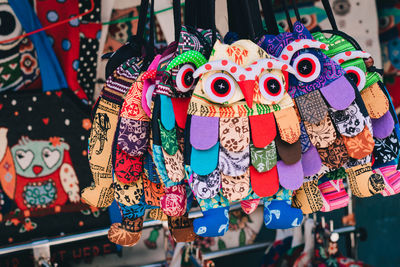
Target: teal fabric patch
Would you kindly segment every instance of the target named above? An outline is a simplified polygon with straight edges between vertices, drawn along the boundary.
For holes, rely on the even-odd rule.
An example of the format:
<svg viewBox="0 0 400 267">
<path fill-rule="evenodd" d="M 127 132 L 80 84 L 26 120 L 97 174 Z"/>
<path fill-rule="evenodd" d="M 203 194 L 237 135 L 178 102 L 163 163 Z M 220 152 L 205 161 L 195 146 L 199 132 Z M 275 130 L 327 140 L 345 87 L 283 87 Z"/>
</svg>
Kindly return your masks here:
<svg viewBox="0 0 400 267">
<path fill-rule="evenodd" d="M 161 121 L 163 125 L 166 130 L 171 131 L 175 126 L 175 117 L 172 103 L 171 98 L 165 95 L 160 95 L 161 105 Z"/>
<path fill-rule="evenodd" d="M 176 128 L 175 127 L 171 130 L 167 130 L 165 129 L 159 119 L 158 123 L 159 122 L 160 131 L 161 139 L 162 146 L 166 152 L 170 155 L 175 155 L 178 150 L 178 144 L 176 132 Z"/>
<path fill-rule="evenodd" d="M 191 163 L 192 169 L 196 174 L 201 175 L 207 175 L 211 173 L 216 169 L 218 164 L 219 148 L 219 142 L 217 142 L 213 147 L 208 150 L 198 150 L 193 147 L 192 146 L 191 159 Z"/>
<path fill-rule="evenodd" d="M 158 170 L 158 173 L 161 178 L 163 182 L 166 187 L 170 187 L 180 184 L 178 183 L 172 182 L 169 178 L 166 171 L 164 159 L 163 155 L 162 148 L 161 146 L 155 145 L 153 143 L 153 159 L 156 166 Z"/>
</svg>

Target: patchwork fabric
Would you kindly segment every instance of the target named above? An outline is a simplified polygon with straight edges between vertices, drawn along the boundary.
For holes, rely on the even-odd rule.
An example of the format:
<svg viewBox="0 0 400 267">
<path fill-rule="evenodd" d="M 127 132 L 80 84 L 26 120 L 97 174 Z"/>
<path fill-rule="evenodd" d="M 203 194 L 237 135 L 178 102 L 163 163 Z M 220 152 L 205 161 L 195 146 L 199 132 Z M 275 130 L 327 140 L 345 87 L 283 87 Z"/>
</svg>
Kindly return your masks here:
<svg viewBox="0 0 400 267">
<path fill-rule="evenodd" d="M 122 223 L 116 223 L 112 224 L 109 230 L 108 235 L 109 240 L 114 243 L 123 246 L 133 246 L 140 240 L 143 226 L 143 216 L 132 221 L 125 218 Z"/>
<path fill-rule="evenodd" d="M 142 157 L 131 157 L 117 145 L 116 152 L 114 168 L 114 175 L 117 180 L 122 183 L 128 184 L 137 181 L 140 177 L 140 176 L 143 171 L 143 161 Z"/>
<path fill-rule="evenodd" d="M 320 210 L 323 206 L 323 202 L 321 194 L 317 184 L 318 180 L 306 182 L 299 188 L 301 189 L 296 190 L 293 196 L 292 201 L 292 207 L 301 209 L 304 214 L 308 214 L 316 212 Z"/>
<path fill-rule="evenodd" d="M 304 121 L 304 125 L 311 143 L 317 148 L 326 148 L 333 144 L 335 141 L 337 137 L 336 131 L 329 114 L 326 114 L 326 115 L 323 120 L 315 124 L 308 123 L 307 121 Z"/>
<path fill-rule="evenodd" d="M 345 109 L 340 111 L 330 108 L 330 114 L 332 119 L 341 135 L 347 137 L 353 137 L 357 135 L 363 131 L 365 126 L 365 120 L 364 116 L 361 112 L 359 107 L 354 103 Z"/>
<path fill-rule="evenodd" d="M 150 128 L 150 123 L 147 121 L 132 120 L 127 118 L 121 117 L 119 125 L 118 146 L 124 151 L 133 157 L 142 156 L 147 150 L 149 144 Z"/>
<path fill-rule="evenodd" d="M 159 146 L 153 144 L 153 159 L 155 164 L 157 168 L 158 173 L 163 182 L 165 186 L 165 187 L 169 187 L 177 185 L 177 183 L 173 182 L 169 179 L 165 165 L 165 163 L 162 148 L 163 147 Z"/>
<path fill-rule="evenodd" d="M 375 83 L 370 86 L 366 88 L 361 92 L 361 96 L 368 111 L 369 116 L 374 119 L 377 119 L 381 117 L 389 111 L 389 102 L 379 85 L 378 83 Z"/>
<path fill-rule="evenodd" d="M 163 154 L 165 162 L 165 166 L 169 179 L 173 182 L 180 182 L 185 176 L 185 172 L 183 164 L 183 156 L 182 152 L 178 150 L 173 156 L 169 155 L 163 148 Z"/>
<path fill-rule="evenodd" d="M 229 176 L 222 174 L 224 173 L 221 174 L 222 180 L 222 192 L 223 196 L 227 198 L 230 201 L 236 201 L 244 199 L 249 193 L 250 187 L 250 171 L 248 168 L 247 171 L 243 174 L 239 176 Z"/>
<path fill-rule="evenodd" d="M 374 148 L 375 143 L 371 133 L 368 128 L 369 127 L 365 127 L 363 131 L 361 133 L 354 137 L 349 137 L 343 136 L 343 141 L 347 149 L 349 156 L 355 159 L 360 159 L 365 157 L 372 153 Z"/>
<path fill-rule="evenodd" d="M 228 118 L 220 119 L 219 123 L 220 139 L 220 146 L 231 152 L 240 152 L 249 146 L 250 138 L 249 120 L 247 116 L 242 118 Z"/>
<path fill-rule="evenodd" d="M 250 214 L 254 212 L 257 208 L 261 200 L 262 199 L 257 198 L 256 199 L 248 200 L 243 200 L 240 202 L 242 210 L 247 214 Z"/>
<path fill-rule="evenodd" d="M 241 152 L 230 152 L 224 149 L 226 148 L 220 147 L 218 168 L 224 175 L 229 176 L 239 176 L 244 174 L 248 170 L 250 163 L 250 151 L 249 146 Z"/>
<path fill-rule="evenodd" d="M 332 180 L 324 182 L 318 185 L 319 190 L 321 191 L 323 202 L 323 206 L 321 210 L 323 212 L 327 212 L 345 207 L 348 205 L 349 201 L 349 197 L 344 187 L 342 178 L 337 180 Z"/>
<path fill-rule="evenodd" d="M 274 112 L 275 119 L 279 130 L 281 139 L 286 142 L 290 144 L 293 144 L 298 141 L 298 140 L 300 136 L 300 130 L 299 121 L 296 113 L 294 108 L 287 108 L 279 111 Z"/>
<path fill-rule="evenodd" d="M 164 213 L 169 216 L 181 216 L 186 213 L 187 203 L 187 197 L 186 192 L 185 185 L 176 185 L 178 186 L 174 186 L 166 188 L 165 189 L 165 195 L 161 197 L 160 201 L 161 207 Z"/>
<path fill-rule="evenodd" d="M 324 100 L 319 91 L 314 91 L 307 94 L 295 98 L 295 101 L 298 108 L 300 114 L 303 120 L 311 124 L 316 124 L 325 118 L 328 112 L 328 108 L 324 101 Z"/>
<path fill-rule="evenodd" d="M 113 182 L 114 194 L 115 200 L 120 203 L 121 203 L 126 206 L 132 206 L 140 203 L 143 193 L 143 183 L 142 179 L 140 179 L 130 184 L 126 184 L 122 183 L 117 180 Z"/>
<path fill-rule="evenodd" d="M 282 161 L 283 161 L 288 165 L 294 164 L 294 163 L 298 162 L 301 158 L 301 145 L 299 139 L 296 143 L 292 144 L 289 144 L 283 141 L 279 138 L 275 138 L 275 142 L 278 153 Z"/>
<path fill-rule="evenodd" d="M 173 128 L 169 131 L 164 128 L 160 120 L 159 121 L 160 133 L 162 146 L 164 151 L 168 153 L 169 155 L 173 156 L 177 153 L 178 149 L 178 145 L 177 138 L 176 129 L 175 127 Z"/>
<path fill-rule="evenodd" d="M 308 135 L 303 122 L 301 122 L 300 125 L 301 133 L 300 138 L 302 153 L 304 153 L 310 148 L 311 144 L 311 142 Z"/>
<path fill-rule="evenodd" d="M 215 197 L 215 195 L 219 192 L 221 185 L 221 176 L 220 172 L 217 168 L 215 171 L 210 174 L 206 176 L 201 176 L 194 173 L 193 174 L 192 188 L 194 193 L 197 198 L 203 199 L 207 199 Z"/>
<path fill-rule="evenodd" d="M 399 154 L 400 146 L 399 141 L 397 137 L 396 130 L 393 130 L 393 131 L 388 138 L 382 139 L 374 138 L 375 144 L 373 154 L 376 162 L 379 163 L 386 163 L 396 159 L 397 158 Z"/>
<path fill-rule="evenodd" d="M 273 140 L 267 147 L 263 148 L 257 148 L 252 144 L 250 144 L 251 162 L 252 165 L 256 168 L 258 172 L 265 172 L 270 170 L 276 165 L 277 161 L 277 155 L 275 143 Z"/>
<path fill-rule="evenodd" d="M 131 85 L 131 86 L 124 99 L 124 103 L 121 109 L 120 117 L 129 118 L 140 121 L 150 121 L 149 117 L 147 115 L 143 109 L 141 104 L 142 98 L 143 85 L 143 81 L 141 81 L 141 76 L 139 76 Z"/>
<path fill-rule="evenodd" d="M 334 141 L 335 142 L 326 148 L 321 148 L 317 149 L 320 156 L 323 164 L 330 168 L 335 169 L 339 168 L 345 164 L 348 160 L 349 159 L 349 155 L 343 140 L 340 136 Z"/>
<path fill-rule="evenodd" d="M 187 213 L 182 216 L 169 216 L 168 219 L 168 227 L 176 243 L 177 242 L 193 242 L 196 238 L 197 237 L 194 231 L 193 227 L 193 223 L 191 219 L 190 220 Z"/>
<path fill-rule="evenodd" d="M 151 182 L 143 173 L 142 177 L 143 183 L 143 188 L 145 196 L 145 201 L 147 205 L 159 207 L 160 205 L 160 200 L 161 198 L 164 194 L 164 188 L 162 184 L 160 183 L 155 183 Z"/>
<path fill-rule="evenodd" d="M 385 182 L 382 176 L 376 173 L 372 173 L 371 163 L 346 169 L 346 172 L 348 176 L 348 182 L 353 194 L 354 195 L 361 198 L 365 197 L 369 197 L 378 193 L 379 193 L 385 189 Z"/>
<path fill-rule="evenodd" d="M 376 172 L 376 173 L 381 175 L 384 178 L 385 182 L 385 189 L 380 193 L 384 196 L 389 196 L 394 195 L 400 193 L 400 173 L 397 169 L 397 165 L 392 165 L 388 166 L 382 167 L 374 171 Z"/>
</svg>

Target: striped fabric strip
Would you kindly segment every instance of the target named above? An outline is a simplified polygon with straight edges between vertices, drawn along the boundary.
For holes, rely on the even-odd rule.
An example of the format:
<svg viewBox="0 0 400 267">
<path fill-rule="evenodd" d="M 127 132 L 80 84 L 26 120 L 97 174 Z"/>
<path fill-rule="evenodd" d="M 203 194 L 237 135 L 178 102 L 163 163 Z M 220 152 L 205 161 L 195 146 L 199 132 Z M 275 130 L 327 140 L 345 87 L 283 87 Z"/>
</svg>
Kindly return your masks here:
<svg viewBox="0 0 400 267">
<path fill-rule="evenodd" d="M 384 196 L 391 196 L 400 193 L 400 172 L 396 169 L 396 165 L 390 165 L 392 166 L 387 166 L 379 168 L 380 169 L 375 170 L 375 172 L 380 174 L 384 177 L 385 185 L 385 190 L 380 193 Z"/>
<path fill-rule="evenodd" d="M 345 189 L 344 190 L 343 180 L 339 179 L 341 180 L 333 181 L 328 181 L 319 185 L 318 187 L 321 192 L 322 196 L 324 200 L 324 205 L 322 209 L 320 210 L 323 212 L 327 212 L 345 207 L 347 206 L 349 201 L 349 197 Z"/>
</svg>

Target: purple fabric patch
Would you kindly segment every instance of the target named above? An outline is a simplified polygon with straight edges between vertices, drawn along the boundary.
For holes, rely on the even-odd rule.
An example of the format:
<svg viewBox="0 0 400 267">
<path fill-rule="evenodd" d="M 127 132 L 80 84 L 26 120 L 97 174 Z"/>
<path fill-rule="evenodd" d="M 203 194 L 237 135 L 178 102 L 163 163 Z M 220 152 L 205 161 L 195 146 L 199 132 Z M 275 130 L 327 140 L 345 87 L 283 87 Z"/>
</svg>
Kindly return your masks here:
<svg viewBox="0 0 400 267">
<path fill-rule="evenodd" d="M 296 163 L 291 165 L 286 164 L 281 160 L 277 162 L 277 170 L 278 172 L 280 185 L 284 187 L 286 189 L 292 190 L 296 190 L 301 187 L 304 177 L 302 165 L 301 160 Z"/>
<path fill-rule="evenodd" d="M 338 79 L 332 82 L 328 85 L 324 87 L 320 90 L 322 94 L 330 105 L 332 107 L 337 110 L 343 110 L 347 108 L 355 99 L 355 94 L 354 89 L 352 85 L 344 75 Z"/>
<path fill-rule="evenodd" d="M 205 117 L 197 116 L 193 115 L 191 120 L 190 137 L 190 141 L 193 147 L 198 150 L 207 150 L 211 148 L 218 142 L 219 134 L 219 117 Z"/>
<path fill-rule="evenodd" d="M 318 152 L 316 148 L 312 145 L 311 145 L 309 149 L 302 155 L 302 159 L 301 159 L 304 175 L 305 176 L 312 176 L 319 172 L 321 168 L 322 164 L 322 162 Z"/>
<path fill-rule="evenodd" d="M 378 119 L 371 119 L 372 121 L 373 133 L 374 137 L 381 139 L 383 139 L 387 137 L 392 133 L 394 126 L 394 120 L 389 110 L 385 115 Z"/>
<path fill-rule="evenodd" d="M 131 156 L 141 156 L 147 151 L 149 139 L 150 122 L 146 121 L 141 121 L 125 118 L 122 117 L 120 121 L 119 127 L 118 144 L 121 149 Z"/>
</svg>

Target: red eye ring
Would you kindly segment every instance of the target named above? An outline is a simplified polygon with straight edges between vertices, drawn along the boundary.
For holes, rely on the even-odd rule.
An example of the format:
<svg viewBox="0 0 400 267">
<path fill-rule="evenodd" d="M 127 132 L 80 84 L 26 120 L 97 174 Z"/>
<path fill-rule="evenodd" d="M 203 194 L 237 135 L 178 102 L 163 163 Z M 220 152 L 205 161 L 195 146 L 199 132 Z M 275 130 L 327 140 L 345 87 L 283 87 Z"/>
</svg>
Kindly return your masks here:
<svg viewBox="0 0 400 267">
<path fill-rule="evenodd" d="M 278 103 L 283 97 L 285 93 L 284 85 L 283 84 L 282 79 L 277 76 L 273 74 L 268 73 L 261 76 L 259 80 L 259 89 L 262 95 L 266 100 L 272 104 L 274 103 Z"/>
<path fill-rule="evenodd" d="M 364 71 L 359 68 L 354 66 L 351 66 L 344 69 L 349 76 L 355 75 L 357 79 L 357 82 L 352 79 L 356 84 L 359 91 L 361 91 L 364 89 L 366 82 L 366 75 Z"/>
<path fill-rule="evenodd" d="M 218 72 L 211 75 L 207 78 L 203 84 L 203 88 L 211 101 L 217 103 L 224 103 L 230 100 L 233 96 L 235 92 L 236 85 L 233 79 L 230 75 L 224 73 Z"/>
<path fill-rule="evenodd" d="M 295 75 L 298 80 L 302 82 L 308 83 L 313 81 L 317 79 L 318 78 L 320 74 L 322 69 L 321 64 L 318 58 L 314 55 L 310 53 L 304 53 L 299 55 L 294 59 L 293 66 L 296 71 Z M 300 71 L 299 68 L 303 68 Z M 307 63 L 303 63 L 304 62 L 308 62 L 308 65 Z M 302 66 L 301 63 L 302 63 L 304 64 Z M 307 71 L 312 70 L 309 72 Z"/>
<path fill-rule="evenodd" d="M 179 68 L 179 70 L 176 76 L 176 89 L 181 92 L 187 92 L 191 89 L 193 88 L 195 81 L 194 77 L 193 79 L 193 74 L 195 70 L 194 66 L 190 64 L 185 64 Z M 189 78 L 191 78 L 191 82 L 189 85 L 187 82 Z M 187 76 L 191 74 L 191 76 Z"/>
</svg>

